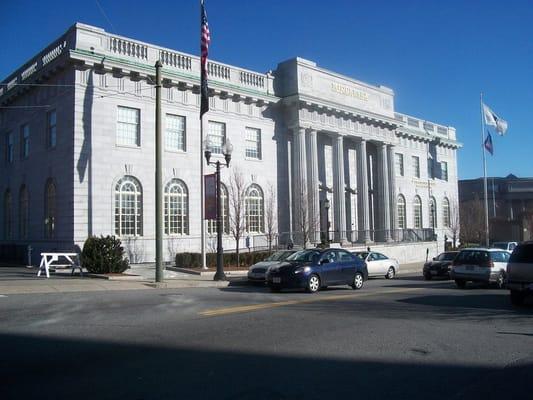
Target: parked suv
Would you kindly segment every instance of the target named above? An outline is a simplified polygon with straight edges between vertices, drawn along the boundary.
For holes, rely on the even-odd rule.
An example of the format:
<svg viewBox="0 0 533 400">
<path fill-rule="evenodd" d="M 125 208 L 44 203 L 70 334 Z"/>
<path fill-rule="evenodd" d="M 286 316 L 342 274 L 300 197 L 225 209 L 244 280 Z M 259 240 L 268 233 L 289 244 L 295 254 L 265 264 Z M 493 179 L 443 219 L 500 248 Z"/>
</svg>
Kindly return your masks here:
<svg viewBox="0 0 533 400">
<path fill-rule="evenodd" d="M 510 295 L 512 304 L 517 305 L 522 305 L 527 294 L 533 294 L 533 241 L 528 241 L 517 245 L 510 258 L 507 269 L 507 288 L 510 289 Z"/>
<path fill-rule="evenodd" d="M 458 287 L 464 288 L 467 282 L 495 283 L 497 287 L 502 288 L 505 284 L 507 269 L 507 265 L 510 255 L 509 251 L 497 249 L 475 248 L 461 250 L 453 262 L 450 274 L 451 279 L 455 280 Z"/>
</svg>

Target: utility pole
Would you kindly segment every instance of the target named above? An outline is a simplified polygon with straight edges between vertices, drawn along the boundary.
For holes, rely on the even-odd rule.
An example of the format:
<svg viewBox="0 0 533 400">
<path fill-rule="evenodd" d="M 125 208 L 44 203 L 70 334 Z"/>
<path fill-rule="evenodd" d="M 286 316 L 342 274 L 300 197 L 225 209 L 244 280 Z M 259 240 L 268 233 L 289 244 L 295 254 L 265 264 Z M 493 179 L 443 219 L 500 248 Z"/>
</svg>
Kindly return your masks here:
<svg viewBox="0 0 533 400">
<path fill-rule="evenodd" d="M 155 62 L 156 76 L 156 100 L 155 139 L 155 210 L 156 230 L 155 234 L 156 260 L 156 265 L 155 282 L 163 282 L 163 254 L 162 250 L 163 226 L 162 201 L 163 194 L 162 191 L 162 148 L 161 125 L 161 72 L 162 64 L 159 60 Z"/>
</svg>

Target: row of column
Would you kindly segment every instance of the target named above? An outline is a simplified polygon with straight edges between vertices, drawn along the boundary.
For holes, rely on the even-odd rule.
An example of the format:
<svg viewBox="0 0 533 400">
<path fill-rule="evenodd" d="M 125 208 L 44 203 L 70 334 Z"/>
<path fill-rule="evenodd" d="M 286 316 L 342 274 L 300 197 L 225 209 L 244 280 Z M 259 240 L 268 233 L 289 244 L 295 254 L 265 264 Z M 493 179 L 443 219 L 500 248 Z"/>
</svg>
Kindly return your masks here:
<svg viewBox="0 0 533 400">
<path fill-rule="evenodd" d="M 310 235 L 306 239 L 312 242 L 319 242 L 320 220 L 319 180 L 317 130 L 300 127 L 293 131 L 292 157 L 293 161 L 292 175 L 293 191 L 293 228 L 300 232 L 304 230 L 302 224 L 307 224 Z M 394 165 L 394 146 L 381 143 L 378 149 L 378 179 L 379 183 L 378 194 L 382 236 L 387 241 L 393 240 L 396 222 L 395 176 Z M 333 139 L 333 187 L 334 219 L 337 232 L 336 240 L 342 243 L 347 242 L 344 161 L 344 141 L 342 135 L 336 135 Z M 357 192 L 359 208 L 358 212 L 359 218 L 358 230 L 363 232 L 357 240 L 367 243 L 372 241 L 370 226 L 370 214 L 367 151 L 367 141 L 361 138 L 356 144 L 357 158 Z"/>
</svg>

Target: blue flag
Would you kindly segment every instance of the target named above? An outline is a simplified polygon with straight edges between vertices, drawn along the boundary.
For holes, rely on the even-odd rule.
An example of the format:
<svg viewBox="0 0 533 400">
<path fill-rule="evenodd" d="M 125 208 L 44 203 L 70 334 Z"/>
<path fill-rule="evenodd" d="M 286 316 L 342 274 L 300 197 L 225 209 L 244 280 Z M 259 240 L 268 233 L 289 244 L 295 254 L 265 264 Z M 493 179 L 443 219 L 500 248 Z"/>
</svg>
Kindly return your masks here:
<svg viewBox="0 0 533 400">
<path fill-rule="evenodd" d="M 487 135 L 485 140 L 484 142 L 484 146 L 487 151 L 492 155 L 493 155 L 493 145 L 491 136 L 489 131 L 487 131 Z"/>
</svg>

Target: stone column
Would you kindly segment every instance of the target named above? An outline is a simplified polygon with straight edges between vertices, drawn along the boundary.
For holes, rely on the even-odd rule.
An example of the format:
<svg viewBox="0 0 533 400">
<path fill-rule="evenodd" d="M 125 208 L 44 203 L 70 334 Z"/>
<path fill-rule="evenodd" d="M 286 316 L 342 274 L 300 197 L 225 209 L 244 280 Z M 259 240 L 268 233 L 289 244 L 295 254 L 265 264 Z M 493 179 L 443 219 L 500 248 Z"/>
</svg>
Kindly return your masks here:
<svg viewBox="0 0 533 400">
<path fill-rule="evenodd" d="M 386 242 L 391 242 L 390 221 L 390 200 L 389 183 L 388 162 L 387 145 L 383 142 L 380 146 L 379 156 L 380 186 L 380 193 L 379 202 L 381 210 L 381 227 L 383 234 L 382 236 Z"/>
<path fill-rule="evenodd" d="M 306 154 L 305 127 L 298 127 L 293 130 L 293 172 L 292 176 L 293 196 L 293 213 L 294 229 L 296 233 L 295 241 L 302 245 L 302 226 L 308 222 L 307 198 L 307 177 Z"/>
<path fill-rule="evenodd" d="M 334 138 L 333 155 L 334 178 L 333 182 L 335 217 L 335 228 L 338 230 L 337 239 L 340 243 L 347 243 L 346 234 L 346 207 L 345 190 L 344 167 L 343 138 L 340 134 Z"/>
<path fill-rule="evenodd" d="M 360 237 L 364 243 L 370 242 L 370 225 L 369 202 L 368 171 L 366 144 L 366 140 L 362 139 L 357 144 L 358 175 L 358 194 L 359 212 L 361 224 L 358 226 L 364 231 Z"/>
<path fill-rule="evenodd" d="M 397 231 L 398 229 L 397 202 L 396 185 L 395 162 L 395 147 L 396 146 L 392 145 L 388 147 L 388 160 L 389 166 L 388 170 L 389 174 L 389 192 L 390 202 L 389 200 L 390 208 L 390 222 L 391 236 L 393 240 L 398 240 L 399 236 Z"/>
<path fill-rule="evenodd" d="M 320 209 L 319 196 L 318 159 L 317 136 L 317 131 L 311 128 L 308 133 L 308 155 L 307 160 L 309 161 L 308 168 L 308 199 L 309 205 L 308 209 L 309 213 L 310 235 L 310 240 L 314 243 L 318 243 L 320 240 Z"/>
</svg>

